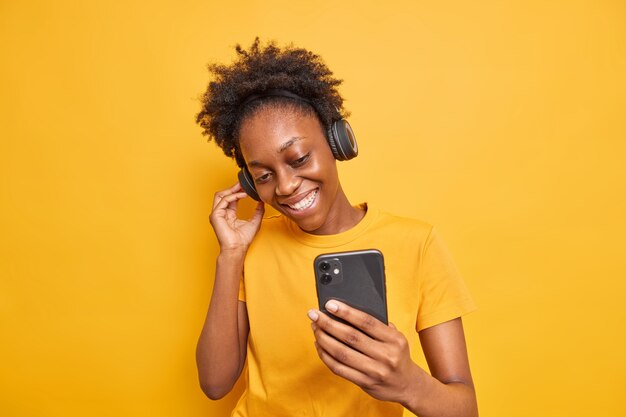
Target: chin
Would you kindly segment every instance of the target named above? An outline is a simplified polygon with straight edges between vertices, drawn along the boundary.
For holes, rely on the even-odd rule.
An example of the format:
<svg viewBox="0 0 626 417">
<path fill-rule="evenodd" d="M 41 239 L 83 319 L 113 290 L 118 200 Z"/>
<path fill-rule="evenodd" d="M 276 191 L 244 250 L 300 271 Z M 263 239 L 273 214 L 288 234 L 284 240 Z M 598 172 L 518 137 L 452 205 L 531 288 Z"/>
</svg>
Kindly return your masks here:
<svg viewBox="0 0 626 417">
<path fill-rule="evenodd" d="M 314 232 L 323 226 L 323 222 L 316 218 L 318 216 L 312 216 L 301 218 L 294 216 L 284 210 L 278 210 L 279 212 L 293 222 L 302 230 L 308 233 L 314 234 Z"/>
<path fill-rule="evenodd" d="M 281 214 L 282 214 L 297 225 L 301 229 L 308 232 L 313 231 L 319 228 L 320 226 L 316 220 L 309 218 L 297 218 L 284 211 L 281 210 Z"/>
<path fill-rule="evenodd" d="M 296 223 L 299 227 L 299 228 L 308 233 L 312 233 L 319 229 L 321 226 L 320 224 L 309 222 L 296 222 Z"/>
</svg>

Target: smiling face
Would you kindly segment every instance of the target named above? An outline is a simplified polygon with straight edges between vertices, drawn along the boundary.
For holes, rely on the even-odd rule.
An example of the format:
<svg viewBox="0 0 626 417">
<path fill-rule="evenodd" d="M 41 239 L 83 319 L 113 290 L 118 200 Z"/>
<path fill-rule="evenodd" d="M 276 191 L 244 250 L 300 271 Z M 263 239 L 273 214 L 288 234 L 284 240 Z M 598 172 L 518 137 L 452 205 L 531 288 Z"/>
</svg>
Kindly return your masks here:
<svg viewBox="0 0 626 417">
<path fill-rule="evenodd" d="M 335 161 L 318 118 L 314 115 L 305 115 L 302 111 L 286 108 L 265 107 L 243 121 L 239 134 L 239 146 L 261 199 L 292 220 L 304 231 L 314 234 L 334 234 L 348 229 L 358 222 L 363 214 L 350 205 L 340 185 Z"/>
</svg>

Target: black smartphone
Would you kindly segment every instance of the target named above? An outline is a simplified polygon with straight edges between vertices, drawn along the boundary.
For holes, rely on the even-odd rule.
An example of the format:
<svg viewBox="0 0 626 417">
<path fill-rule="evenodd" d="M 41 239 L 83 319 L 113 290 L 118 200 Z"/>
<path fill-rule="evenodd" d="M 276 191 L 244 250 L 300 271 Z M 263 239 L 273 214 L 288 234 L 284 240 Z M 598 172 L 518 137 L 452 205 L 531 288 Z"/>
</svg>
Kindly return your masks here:
<svg viewBox="0 0 626 417">
<path fill-rule="evenodd" d="M 315 258 L 314 263 L 318 301 L 320 310 L 334 319 L 344 322 L 327 311 L 324 306 L 328 300 L 335 299 L 371 315 L 385 324 L 388 324 L 384 259 L 381 251 L 374 249 L 352 251 L 322 254 Z"/>
</svg>

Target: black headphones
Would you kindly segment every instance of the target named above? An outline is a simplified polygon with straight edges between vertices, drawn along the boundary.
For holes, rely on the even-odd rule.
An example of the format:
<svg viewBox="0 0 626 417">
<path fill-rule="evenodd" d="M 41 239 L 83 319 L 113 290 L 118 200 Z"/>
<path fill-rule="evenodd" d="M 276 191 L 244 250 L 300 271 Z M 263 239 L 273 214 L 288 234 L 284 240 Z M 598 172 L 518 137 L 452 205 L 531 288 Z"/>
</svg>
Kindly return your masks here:
<svg viewBox="0 0 626 417">
<path fill-rule="evenodd" d="M 334 156 L 336 160 L 342 161 L 351 159 L 357 156 L 358 152 L 358 146 L 353 132 L 348 122 L 343 118 L 332 123 L 327 132 L 327 140 Z M 286 97 L 305 102 L 312 106 L 314 105 L 308 100 L 286 90 L 276 89 L 272 89 L 258 94 L 254 94 L 250 96 L 242 103 L 241 108 L 253 101 L 264 97 L 275 96 Z M 243 189 L 249 196 L 258 201 L 262 201 L 259 197 L 252 176 L 245 165 L 238 174 L 239 181 Z"/>
</svg>

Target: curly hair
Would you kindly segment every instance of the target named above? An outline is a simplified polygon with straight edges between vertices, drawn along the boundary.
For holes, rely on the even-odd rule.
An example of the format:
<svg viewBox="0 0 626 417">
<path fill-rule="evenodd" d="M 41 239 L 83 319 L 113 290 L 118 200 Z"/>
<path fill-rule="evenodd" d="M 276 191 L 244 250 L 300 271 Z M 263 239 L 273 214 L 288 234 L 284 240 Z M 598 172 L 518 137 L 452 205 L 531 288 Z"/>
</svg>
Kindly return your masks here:
<svg viewBox="0 0 626 417">
<path fill-rule="evenodd" d="M 242 49 L 240 45 L 236 45 L 237 58 L 231 65 L 209 64 L 208 68 L 214 77 L 201 99 L 202 107 L 195 120 L 203 129 L 202 134 L 215 141 L 227 156 L 235 159 L 239 166 L 243 167 L 245 163 L 238 146 L 238 136 L 242 121 L 263 107 L 270 106 L 281 106 L 317 116 L 325 131 L 336 121 L 348 116 L 349 112 L 343 109 L 343 99 L 336 89 L 343 81 L 332 77 L 332 73 L 319 56 L 307 50 L 290 45 L 281 49 L 272 40 L 264 48 L 257 37 L 248 50 Z M 261 96 L 268 90 L 285 90 L 305 99 L 301 100 L 280 96 Z M 253 95 L 262 95 L 257 99 L 245 101 Z"/>
</svg>

